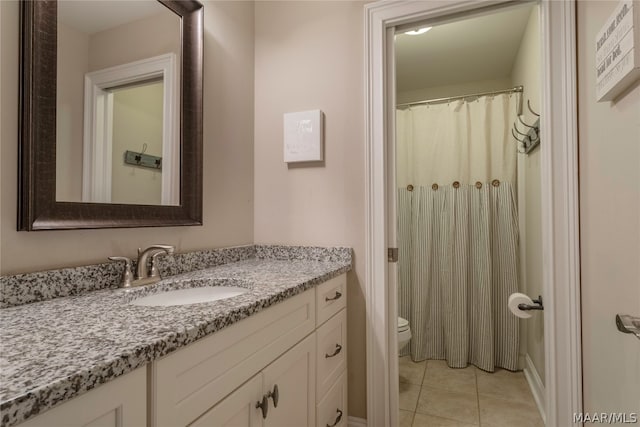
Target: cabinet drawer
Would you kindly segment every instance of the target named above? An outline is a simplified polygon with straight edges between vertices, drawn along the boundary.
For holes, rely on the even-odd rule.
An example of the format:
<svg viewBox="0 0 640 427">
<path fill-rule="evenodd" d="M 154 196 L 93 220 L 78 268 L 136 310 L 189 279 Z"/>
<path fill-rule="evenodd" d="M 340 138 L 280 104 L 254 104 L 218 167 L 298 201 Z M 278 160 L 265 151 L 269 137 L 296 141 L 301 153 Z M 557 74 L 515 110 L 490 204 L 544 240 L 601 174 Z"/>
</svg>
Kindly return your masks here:
<svg viewBox="0 0 640 427">
<path fill-rule="evenodd" d="M 314 330 L 315 310 L 315 290 L 310 290 L 252 316 L 163 358 L 154 364 L 153 375 L 156 393 L 152 408 L 152 425 L 177 427 L 186 425 L 194 420 L 251 377 Z"/>
<path fill-rule="evenodd" d="M 317 329 L 316 335 L 317 341 L 316 363 L 317 369 L 317 375 L 316 379 L 318 399 L 322 399 L 325 394 L 345 369 L 346 365 L 347 341 L 347 327 L 346 310 L 342 310 Z"/>
<path fill-rule="evenodd" d="M 316 292 L 316 299 L 317 309 L 316 311 L 317 321 L 316 325 L 319 326 L 339 311 L 346 306 L 346 301 L 347 297 L 346 290 L 346 274 L 342 274 L 318 286 Z"/>
<path fill-rule="evenodd" d="M 332 386 L 327 394 L 317 406 L 316 415 L 316 427 L 347 427 L 347 407 L 348 403 L 347 398 L 348 389 L 347 388 L 347 376 L 346 371 L 341 374 L 337 380 Z"/>
</svg>

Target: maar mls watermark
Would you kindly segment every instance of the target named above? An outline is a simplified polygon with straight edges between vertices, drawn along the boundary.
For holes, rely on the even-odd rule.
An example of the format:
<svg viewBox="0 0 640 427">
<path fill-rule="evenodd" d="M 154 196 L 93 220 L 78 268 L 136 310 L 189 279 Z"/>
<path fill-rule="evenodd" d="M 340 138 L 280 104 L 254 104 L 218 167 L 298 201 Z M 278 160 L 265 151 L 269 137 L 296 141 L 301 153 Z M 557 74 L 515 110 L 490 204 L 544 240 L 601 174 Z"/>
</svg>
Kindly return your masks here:
<svg viewBox="0 0 640 427">
<path fill-rule="evenodd" d="M 607 424 L 622 423 L 633 424 L 638 423 L 638 413 L 634 412 L 629 413 L 617 412 L 619 413 L 612 412 L 608 413 L 604 412 L 594 412 L 590 413 L 573 413 L 573 423 L 590 423 Z"/>
</svg>

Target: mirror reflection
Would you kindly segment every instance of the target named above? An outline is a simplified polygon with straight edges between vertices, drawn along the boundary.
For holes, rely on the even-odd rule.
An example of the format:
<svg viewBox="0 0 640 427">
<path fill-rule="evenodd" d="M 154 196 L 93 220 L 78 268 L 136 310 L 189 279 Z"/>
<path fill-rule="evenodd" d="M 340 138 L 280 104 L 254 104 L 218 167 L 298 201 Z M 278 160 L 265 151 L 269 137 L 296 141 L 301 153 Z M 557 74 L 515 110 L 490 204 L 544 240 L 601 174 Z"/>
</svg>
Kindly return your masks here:
<svg viewBox="0 0 640 427">
<path fill-rule="evenodd" d="M 180 148 L 179 127 L 181 18 L 155 0 L 116 1 L 102 0 L 58 1 L 56 160 L 56 201 L 160 205 L 180 205 Z"/>
</svg>

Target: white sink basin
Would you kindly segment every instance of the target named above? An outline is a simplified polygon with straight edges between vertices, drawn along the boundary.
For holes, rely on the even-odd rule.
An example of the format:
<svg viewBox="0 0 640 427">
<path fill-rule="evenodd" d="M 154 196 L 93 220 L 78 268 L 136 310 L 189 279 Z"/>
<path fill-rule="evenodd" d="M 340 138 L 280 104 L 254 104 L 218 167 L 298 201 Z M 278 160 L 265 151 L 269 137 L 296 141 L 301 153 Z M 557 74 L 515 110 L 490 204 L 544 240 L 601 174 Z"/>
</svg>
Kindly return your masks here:
<svg viewBox="0 0 640 427">
<path fill-rule="evenodd" d="M 184 305 L 208 302 L 229 298 L 243 294 L 250 290 L 246 288 L 233 286 L 207 286 L 203 287 L 197 287 L 167 291 L 154 294 L 137 299 L 131 302 L 132 305 L 141 306 L 169 306 Z"/>
</svg>

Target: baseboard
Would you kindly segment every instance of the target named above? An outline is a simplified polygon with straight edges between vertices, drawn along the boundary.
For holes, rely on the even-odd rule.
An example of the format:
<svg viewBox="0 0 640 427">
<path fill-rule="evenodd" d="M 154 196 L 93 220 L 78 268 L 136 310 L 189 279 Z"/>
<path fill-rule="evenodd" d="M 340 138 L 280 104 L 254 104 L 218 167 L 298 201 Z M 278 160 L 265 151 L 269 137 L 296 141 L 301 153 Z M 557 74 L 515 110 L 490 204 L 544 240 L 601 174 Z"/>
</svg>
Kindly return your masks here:
<svg viewBox="0 0 640 427">
<path fill-rule="evenodd" d="M 546 425 L 545 394 L 545 388 L 539 375 L 533 363 L 528 354 L 525 354 L 525 363 L 524 374 L 532 392 L 535 401 L 541 416 Z"/>
<path fill-rule="evenodd" d="M 518 369 L 522 370 L 526 369 L 527 365 L 526 364 L 526 357 L 529 355 L 525 354 L 522 354 L 521 352 L 518 357 Z"/>
<path fill-rule="evenodd" d="M 350 416 L 348 418 L 348 427 L 367 427 L 367 423 L 366 419 Z"/>
</svg>

